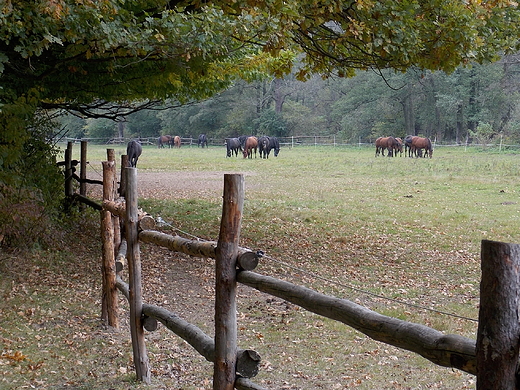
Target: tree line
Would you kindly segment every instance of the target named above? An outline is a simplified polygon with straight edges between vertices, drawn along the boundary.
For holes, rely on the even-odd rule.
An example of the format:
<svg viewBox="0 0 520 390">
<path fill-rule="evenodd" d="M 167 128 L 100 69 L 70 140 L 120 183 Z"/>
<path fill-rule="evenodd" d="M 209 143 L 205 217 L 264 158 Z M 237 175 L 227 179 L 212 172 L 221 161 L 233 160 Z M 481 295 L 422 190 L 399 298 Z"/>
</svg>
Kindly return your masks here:
<svg viewBox="0 0 520 390">
<path fill-rule="evenodd" d="M 251 82 L 237 81 L 223 92 L 204 101 L 173 108 L 161 107 L 129 114 L 124 122 L 115 122 L 109 119 L 80 119 L 76 117 L 63 118 L 61 122 L 69 137 L 108 139 L 116 137 L 155 137 L 168 134 L 195 138 L 202 133 L 213 139 L 220 139 L 247 134 L 285 137 L 310 135 L 325 136 L 334 135 L 338 141 L 349 143 L 371 142 L 379 136 L 412 134 L 426 136 L 441 142 L 460 143 L 487 143 L 499 136 L 506 142 L 520 143 L 520 55 L 508 55 L 494 63 L 458 68 L 452 73 L 426 71 L 412 68 L 405 72 L 385 71 L 364 71 L 351 78 L 323 78 L 316 76 L 305 82 L 299 81 L 293 73 L 281 78 L 271 77 Z"/>
</svg>

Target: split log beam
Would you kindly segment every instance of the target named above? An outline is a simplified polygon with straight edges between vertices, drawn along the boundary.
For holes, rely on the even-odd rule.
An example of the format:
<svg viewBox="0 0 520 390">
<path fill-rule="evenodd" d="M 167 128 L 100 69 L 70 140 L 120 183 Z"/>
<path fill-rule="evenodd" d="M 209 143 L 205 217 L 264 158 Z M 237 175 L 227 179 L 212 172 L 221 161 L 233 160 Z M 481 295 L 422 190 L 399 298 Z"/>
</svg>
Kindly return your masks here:
<svg viewBox="0 0 520 390">
<path fill-rule="evenodd" d="M 235 388 L 239 390 L 268 390 L 268 389 L 258 385 L 254 383 L 249 379 L 245 378 L 237 378 L 235 382 Z"/>
<path fill-rule="evenodd" d="M 126 213 L 126 206 L 125 202 L 123 198 L 119 198 L 118 200 L 112 201 L 103 201 L 102 207 L 109 211 L 114 215 L 124 218 Z M 155 221 L 153 217 L 142 210 L 138 210 L 138 230 L 150 230 L 155 228 Z"/>
<path fill-rule="evenodd" d="M 126 239 L 122 239 L 119 248 L 115 261 L 116 261 L 116 273 L 121 273 L 124 268 L 127 262 L 126 260 L 127 246 Z"/>
<path fill-rule="evenodd" d="M 520 332 L 519 312 L 520 302 L 520 245 L 483 240 L 481 244 L 481 264 L 482 274 L 480 290 L 480 300 L 479 323 L 477 338 L 477 359 L 478 371 L 476 389 L 481 390 L 489 390 L 493 389 L 510 390 L 520 389 L 517 377 L 518 371 Z"/>
<path fill-rule="evenodd" d="M 477 371 L 476 352 L 476 344 L 474 340 L 458 335 L 447 335 L 441 332 L 423 325 L 408 322 L 382 315 L 347 300 L 325 295 L 304 287 L 249 271 L 240 271 L 237 275 L 237 281 L 263 292 L 276 296 L 322 316 L 336 320 L 356 329 L 375 340 L 383 342 L 418 354 L 440 366 L 451 367 L 476 375 Z"/>
<path fill-rule="evenodd" d="M 83 203 L 95 209 L 96 210 L 102 210 L 102 205 L 99 203 L 87 197 L 81 195 L 77 193 L 74 193 L 72 197 L 73 201 L 75 201 Z"/>
<path fill-rule="evenodd" d="M 171 250 L 192 256 L 199 257 L 211 258 L 215 259 L 217 243 L 213 241 L 202 241 L 185 239 L 179 236 L 173 236 L 169 234 L 151 230 L 140 231 L 139 238 L 142 242 L 153 243 Z M 254 252 L 248 249 L 239 247 L 238 252 L 237 265 L 249 268 L 242 268 L 248 270 L 254 269 L 258 263 L 258 255 Z"/>
<path fill-rule="evenodd" d="M 143 303 L 143 314 L 149 318 L 153 318 L 158 320 L 170 330 L 187 342 L 209 362 L 215 362 L 215 347 L 214 340 L 199 328 L 166 309 L 154 305 Z M 252 350 L 237 349 L 237 374 L 245 378 L 251 378 L 258 374 L 260 362 L 260 357 L 258 353 Z M 129 299 L 129 286 L 118 276 L 116 285 L 126 298 Z"/>
</svg>

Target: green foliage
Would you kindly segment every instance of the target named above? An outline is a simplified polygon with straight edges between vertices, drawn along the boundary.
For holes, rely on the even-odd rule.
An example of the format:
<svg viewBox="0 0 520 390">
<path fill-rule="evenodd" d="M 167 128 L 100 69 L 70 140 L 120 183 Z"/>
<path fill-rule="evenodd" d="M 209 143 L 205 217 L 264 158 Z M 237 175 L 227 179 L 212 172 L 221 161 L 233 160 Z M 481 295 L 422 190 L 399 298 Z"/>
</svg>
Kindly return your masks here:
<svg viewBox="0 0 520 390">
<path fill-rule="evenodd" d="M 477 139 L 478 143 L 483 145 L 483 147 L 487 147 L 486 146 L 492 139 L 496 134 L 492 127 L 489 123 L 482 123 L 477 126 L 477 128 L 475 132 L 469 131 L 470 136 L 474 137 Z"/>
<path fill-rule="evenodd" d="M 67 137 L 80 139 L 86 137 L 86 120 L 73 115 L 68 114 L 64 114 L 55 119 L 58 127 L 62 130 L 63 135 Z"/>
<path fill-rule="evenodd" d="M 0 246 L 5 248 L 28 247 L 48 244 L 53 241 L 56 225 L 61 207 L 63 188 L 63 176 L 56 164 L 58 149 L 53 147 L 48 141 L 51 129 L 47 128 L 41 123 L 35 123 L 36 127 L 29 129 L 27 138 L 19 151 L 20 155 L 19 159 L 7 169 L 3 170 L 4 174 L 10 174 L 10 180 L 0 180 Z"/>
<path fill-rule="evenodd" d="M 283 117 L 281 114 L 277 113 L 273 110 L 265 110 L 261 115 L 256 121 L 256 125 L 258 128 L 258 135 L 266 134 L 278 137 L 283 137 L 288 135 L 288 131 L 287 126 Z"/>
<path fill-rule="evenodd" d="M 146 110 L 142 110 L 128 116 L 127 119 L 127 124 L 128 134 L 125 134 L 131 138 L 148 137 L 158 137 L 161 133 L 161 120 L 157 117 L 153 111 Z"/>
<path fill-rule="evenodd" d="M 104 118 L 99 119 L 86 119 L 85 134 L 88 138 L 101 139 L 105 142 L 113 138 L 117 133 L 117 129 L 116 124 L 112 120 Z"/>
</svg>

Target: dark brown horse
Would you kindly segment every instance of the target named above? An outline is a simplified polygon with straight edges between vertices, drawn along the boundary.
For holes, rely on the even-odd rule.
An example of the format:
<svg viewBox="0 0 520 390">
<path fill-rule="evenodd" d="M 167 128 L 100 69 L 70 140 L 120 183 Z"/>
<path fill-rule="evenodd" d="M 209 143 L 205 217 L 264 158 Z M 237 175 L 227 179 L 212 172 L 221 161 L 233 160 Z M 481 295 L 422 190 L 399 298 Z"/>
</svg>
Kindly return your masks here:
<svg viewBox="0 0 520 390">
<path fill-rule="evenodd" d="M 401 157 L 403 153 L 403 140 L 401 138 L 397 137 L 395 139 L 397 140 L 398 144 L 398 150 L 400 154 Z"/>
<path fill-rule="evenodd" d="M 402 153 L 402 147 L 394 137 L 390 136 L 391 137 L 380 137 L 375 141 L 376 151 L 375 155 L 376 157 L 381 153 L 382 156 L 384 156 L 384 150 L 387 149 L 388 151 L 388 157 L 392 157 L 394 154 L 394 152 L 401 151 Z"/>
<path fill-rule="evenodd" d="M 430 156 L 428 158 L 432 158 L 433 151 L 432 144 L 429 138 L 423 137 L 417 137 L 412 140 L 412 147 L 413 147 L 419 152 L 417 153 L 422 153 L 423 148 L 424 150 L 424 157 Z"/>
<path fill-rule="evenodd" d="M 173 141 L 174 145 L 176 148 L 180 148 L 181 146 L 181 140 L 180 136 L 175 136 Z"/>
<path fill-rule="evenodd" d="M 172 139 L 173 139 L 171 135 L 163 135 L 158 138 L 158 148 L 163 148 L 165 144 L 166 145 L 170 148 L 172 147 Z"/>
<path fill-rule="evenodd" d="M 248 157 L 252 159 L 252 153 L 254 149 L 255 159 L 256 157 L 258 144 L 258 140 L 255 136 L 251 136 L 246 139 L 245 144 L 245 149 L 244 147 L 243 154 L 244 158 Z"/>
<path fill-rule="evenodd" d="M 428 157 L 432 158 L 433 151 L 432 144 L 429 138 L 407 135 L 405 138 L 405 149 L 408 148 L 408 156 L 411 157 L 414 155 L 417 157 L 423 157 L 423 148 L 424 150 L 424 157 Z"/>
</svg>

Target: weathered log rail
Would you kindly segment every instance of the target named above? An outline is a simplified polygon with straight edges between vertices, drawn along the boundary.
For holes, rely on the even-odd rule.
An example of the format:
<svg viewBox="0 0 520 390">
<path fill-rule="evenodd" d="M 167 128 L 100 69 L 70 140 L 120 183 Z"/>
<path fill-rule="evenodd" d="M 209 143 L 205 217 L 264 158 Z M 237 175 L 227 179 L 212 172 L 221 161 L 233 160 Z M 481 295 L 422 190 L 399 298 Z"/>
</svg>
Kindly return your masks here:
<svg viewBox="0 0 520 390">
<path fill-rule="evenodd" d="M 223 219 L 228 224 L 221 231 L 218 242 L 190 240 L 149 230 L 144 226 L 153 227 L 152 223 L 140 227 L 135 198 L 131 203 L 134 211 L 125 210 L 131 205 L 109 199 L 102 203 L 103 210 L 115 216 L 130 215 L 133 222 L 126 224 L 126 240 L 118 243 L 119 251 L 104 251 L 113 267 L 104 266 L 104 271 L 115 269 L 120 272 L 125 263 L 125 252 L 127 256 L 129 270 L 134 267 L 133 275 L 141 265 L 133 259 L 138 255 L 138 241 L 153 243 L 188 255 L 217 259 L 217 273 L 224 274 L 224 287 L 216 286 L 216 294 L 223 294 L 218 312 L 223 308 L 224 318 L 216 318 L 216 327 L 226 328 L 225 332 L 216 328 L 215 342 L 198 328 L 165 309 L 139 302 L 132 313 L 136 330 L 142 333 L 143 325 L 152 332 L 156 327 L 153 321 L 158 321 L 184 339 L 209 361 L 215 362 L 213 389 L 243 389 L 264 390 L 248 379 L 258 373 L 259 356 L 253 351 L 240 350 L 236 346 L 236 319 L 234 315 L 235 284 L 239 282 L 263 292 L 283 299 L 322 316 L 341 322 L 358 330 L 373 339 L 419 354 L 437 365 L 455 368 L 477 376 L 477 389 L 520 389 L 518 372 L 520 328 L 518 310 L 520 303 L 520 245 L 482 241 L 482 257 L 481 310 L 479 316 L 479 329 L 476 341 L 459 335 L 448 335 L 423 325 L 411 323 L 382 315 L 347 300 L 325 295 L 304 287 L 252 272 L 258 261 L 258 254 L 238 246 L 241 211 L 236 209 L 240 202 L 235 191 L 223 208 Z M 115 277 L 112 287 L 107 282 L 103 289 L 119 289 L 131 301 L 135 299 L 132 295 L 132 280 L 129 287 L 120 277 Z M 145 352 L 134 353 L 134 360 L 147 363 Z M 225 175 L 225 193 L 228 181 L 242 181 L 238 174 L 229 179 Z M 150 377 L 139 373 L 136 366 L 138 379 L 148 381 Z M 218 262 L 224 260 L 224 265 L 227 269 L 219 268 Z M 135 197 L 136 189 L 127 188 L 126 192 L 133 191 Z"/>
</svg>

